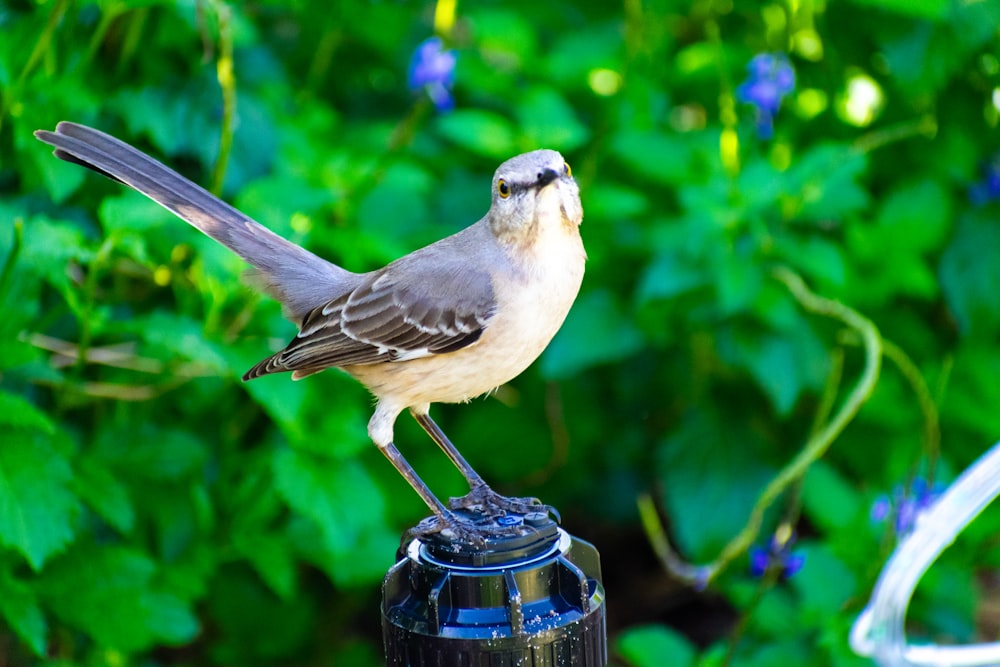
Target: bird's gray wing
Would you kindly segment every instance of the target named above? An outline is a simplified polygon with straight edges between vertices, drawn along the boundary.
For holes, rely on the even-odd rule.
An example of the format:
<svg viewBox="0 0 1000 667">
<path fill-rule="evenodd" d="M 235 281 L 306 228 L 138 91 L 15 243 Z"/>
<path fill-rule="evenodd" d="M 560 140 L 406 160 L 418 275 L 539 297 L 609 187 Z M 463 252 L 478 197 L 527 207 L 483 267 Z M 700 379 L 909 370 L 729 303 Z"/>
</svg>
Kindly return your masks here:
<svg viewBox="0 0 1000 667">
<path fill-rule="evenodd" d="M 475 267 L 464 254 L 422 257 L 409 256 L 367 276 L 357 288 L 310 311 L 303 320 L 299 334 L 284 350 L 261 362 L 243 377 L 248 380 L 271 372 L 296 371 L 297 378 L 330 367 L 408 360 L 458 350 L 477 341 L 489 323 L 496 307 L 490 274 Z"/>
</svg>

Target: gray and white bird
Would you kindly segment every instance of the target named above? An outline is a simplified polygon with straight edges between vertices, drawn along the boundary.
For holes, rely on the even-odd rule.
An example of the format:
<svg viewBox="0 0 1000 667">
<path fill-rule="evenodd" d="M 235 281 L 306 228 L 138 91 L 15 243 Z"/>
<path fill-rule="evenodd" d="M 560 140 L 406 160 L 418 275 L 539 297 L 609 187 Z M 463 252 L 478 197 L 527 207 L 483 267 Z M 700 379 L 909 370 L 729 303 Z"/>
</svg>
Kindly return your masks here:
<svg viewBox="0 0 1000 667">
<path fill-rule="evenodd" d="M 289 370 L 294 380 L 337 366 L 361 382 L 378 400 L 368 426 L 368 435 L 433 511 L 440 529 L 451 529 L 458 538 L 476 539 L 474 532 L 451 510 L 473 508 L 524 513 L 543 507 L 534 499 L 507 498 L 494 492 L 472 468 L 429 415 L 430 404 L 463 402 L 491 391 L 522 373 L 543 351 L 564 321 L 581 285 L 586 255 L 579 232 L 583 214 L 577 185 L 566 162 L 556 150 L 538 150 L 513 157 L 499 166 L 492 179 L 492 204 L 483 218 L 461 231 L 411 253 L 375 271 L 360 274 L 347 271 L 282 238 L 143 152 L 96 129 L 62 121 L 54 131 L 36 130 L 35 137 L 55 147 L 55 156 L 88 168 L 139 191 L 236 253 L 254 267 L 252 283 L 282 303 L 286 317 L 299 326 L 299 334 L 282 350 L 259 362 L 243 376 L 244 380 Z M 407 409 L 470 483 L 470 494 L 444 505 L 418 476 L 394 445 L 394 422 Z"/>
</svg>

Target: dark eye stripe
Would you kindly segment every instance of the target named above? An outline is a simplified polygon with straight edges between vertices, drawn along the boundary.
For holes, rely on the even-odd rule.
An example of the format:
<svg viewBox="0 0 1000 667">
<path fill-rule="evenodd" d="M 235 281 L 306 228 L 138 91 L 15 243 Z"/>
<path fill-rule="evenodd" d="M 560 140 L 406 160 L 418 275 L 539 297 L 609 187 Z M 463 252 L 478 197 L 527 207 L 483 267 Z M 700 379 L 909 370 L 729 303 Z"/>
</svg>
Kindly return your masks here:
<svg viewBox="0 0 1000 667">
<path fill-rule="evenodd" d="M 500 178 L 497 183 L 497 191 L 502 199 L 506 199 L 513 195 L 528 191 L 534 187 L 534 183 L 513 182 Z M 506 195 L 504 189 L 506 187 Z"/>
</svg>

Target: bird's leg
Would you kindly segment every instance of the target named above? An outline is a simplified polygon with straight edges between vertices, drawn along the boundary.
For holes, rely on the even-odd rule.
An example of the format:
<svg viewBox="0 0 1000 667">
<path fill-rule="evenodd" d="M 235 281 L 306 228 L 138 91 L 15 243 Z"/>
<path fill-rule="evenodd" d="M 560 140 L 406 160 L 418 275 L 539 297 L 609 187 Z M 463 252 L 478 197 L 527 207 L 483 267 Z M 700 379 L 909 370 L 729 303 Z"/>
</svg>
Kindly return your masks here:
<svg viewBox="0 0 1000 667">
<path fill-rule="evenodd" d="M 411 414 L 417 422 L 448 457 L 466 479 L 471 489 L 482 487 L 488 488 L 484 480 L 471 466 L 446 435 L 427 413 L 422 413 L 411 410 Z"/>
<path fill-rule="evenodd" d="M 452 498 L 449 503 L 450 509 L 472 509 L 479 506 L 487 510 L 496 510 L 520 514 L 526 514 L 534 512 L 552 512 L 558 519 L 558 513 L 552 508 L 543 504 L 536 498 L 519 498 L 503 496 L 492 490 L 461 454 L 447 436 L 426 412 L 421 412 L 411 409 L 412 416 L 448 457 L 469 483 L 470 493 L 460 498 Z"/>
<path fill-rule="evenodd" d="M 484 544 L 484 538 L 471 524 L 467 525 L 456 517 L 454 513 L 435 496 L 395 446 L 391 442 L 385 445 L 379 445 L 379 449 L 424 501 L 434 514 L 437 520 L 437 525 L 432 526 L 427 532 L 438 532 L 443 529 L 450 529 L 458 539 L 476 544 Z M 424 532 L 422 528 L 424 521 L 410 533 L 417 534 Z"/>
</svg>

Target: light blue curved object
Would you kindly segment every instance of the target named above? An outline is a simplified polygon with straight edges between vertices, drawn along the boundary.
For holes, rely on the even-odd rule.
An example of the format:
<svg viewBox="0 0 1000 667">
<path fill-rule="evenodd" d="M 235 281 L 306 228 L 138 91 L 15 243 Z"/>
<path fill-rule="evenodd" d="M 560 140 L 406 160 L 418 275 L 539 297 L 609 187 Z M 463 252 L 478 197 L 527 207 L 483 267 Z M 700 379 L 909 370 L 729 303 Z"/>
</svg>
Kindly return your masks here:
<svg viewBox="0 0 1000 667">
<path fill-rule="evenodd" d="M 1000 493 L 1000 443 L 997 443 L 955 481 L 940 497 L 935 504 L 917 518 L 914 529 L 900 542 L 881 574 L 868 605 L 855 622 L 850 639 L 852 649 L 859 655 L 873 658 L 880 667 L 962 667 L 1000 665 L 1000 642 L 960 646 L 935 644 L 907 645 L 904 626 L 906 611 L 916 586 L 929 567 L 962 530 Z"/>
</svg>

